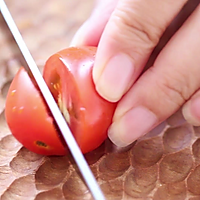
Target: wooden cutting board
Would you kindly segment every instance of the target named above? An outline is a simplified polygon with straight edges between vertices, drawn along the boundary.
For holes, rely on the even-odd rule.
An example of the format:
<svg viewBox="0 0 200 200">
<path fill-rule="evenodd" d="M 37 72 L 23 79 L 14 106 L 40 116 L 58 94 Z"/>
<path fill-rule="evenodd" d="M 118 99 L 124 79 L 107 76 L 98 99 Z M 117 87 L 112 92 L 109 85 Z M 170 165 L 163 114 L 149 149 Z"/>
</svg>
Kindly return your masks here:
<svg viewBox="0 0 200 200">
<path fill-rule="evenodd" d="M 122 152 L 118 152 L 113 149 L 111 144 L 107 141 L 99 148 L 85 156 L 93 172 L 105 195 L 108 200 L 185 200 L 200 200 L 200 128 L 191 126 L 184 121 L 180 111 L 179 111 L 155 129 L 126 149 Z M 92 198 L 81 177 L 73 160 L 70 156 L 58 157 L 45 157 L 30 152 L 19 144 L 11 134 L 7 126 L 4 115 L 4 109 L 6 93 L 10 83 L 16 72 L 22 64 L 22 60 L 8 31 L 2 18 L 0 16 L 0 131 L 0 200 L 90 200 Z M 58 1 L 50 0 L 42 0 L 38 1 L 28 0 L 5 0 L 36 62 L 41 70 L 48 57 L 54 53 L 68 46 L 75 32 L 82 23 L 90 14 L 93 4 L 93 0 L 62 0 Z"/>
</svg>

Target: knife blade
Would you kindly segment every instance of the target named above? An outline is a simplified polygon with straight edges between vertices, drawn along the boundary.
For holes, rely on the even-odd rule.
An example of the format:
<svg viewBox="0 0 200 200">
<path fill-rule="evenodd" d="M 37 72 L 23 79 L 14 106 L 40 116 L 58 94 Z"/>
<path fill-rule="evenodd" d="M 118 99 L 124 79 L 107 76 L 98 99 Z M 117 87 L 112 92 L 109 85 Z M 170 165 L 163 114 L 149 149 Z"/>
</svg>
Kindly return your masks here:
<svg viewBox="0 0 200 200">
<path fill-rule="evenodd" d="M 92 195 L 95 200 L 104 200 L 105 198 L 100 188 L 83 155 L 65 120 L 58 107 L 41 74 L 35 62 L 24 41 L 18 29 L 4 0 L 0 0 L 0 10 L 4 19 L 7 24 L 9 29 L 15 40 L 25 60 L 29 69 L 39 88 L 46 102 L 61 133 L 79 169 L 84 179 L 86 184 Z"/>
</svg>

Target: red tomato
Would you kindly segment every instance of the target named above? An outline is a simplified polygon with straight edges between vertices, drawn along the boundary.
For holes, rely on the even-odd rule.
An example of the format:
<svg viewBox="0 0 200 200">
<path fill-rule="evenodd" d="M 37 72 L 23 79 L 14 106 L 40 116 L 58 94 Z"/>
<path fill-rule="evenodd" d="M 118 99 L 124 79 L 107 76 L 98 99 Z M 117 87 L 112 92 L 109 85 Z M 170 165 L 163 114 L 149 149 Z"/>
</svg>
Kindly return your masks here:
<svg viewBox="0 0 200 200">
<path fill-rule="evenodd" d="M 24 68 L 21 68 L 18 72 L 13 80 L 9 89 L 6 101 L 5 114 L 8 125 L 12 133 L 16 138 L 20 142 L 27 148 L 32 151 L 36 153 L 47 155 L 55 154 L 56 155 L 62 155 L 66 153 L 66 151 L 59 139 L 54 125 L 53 119 L 48 112 L 47 108 L 43 99 L 40 93 L 35 86 L 28 75 Z"/>
<path fill-rule="evenodd" d="M 66 120 L 77 142 L 83 153 L 91 151 L 100 146 L 107 136 L 107 129 L 111 123 L 113 114 L 116 107 L 116 103 L 111 103 L 100 97 L 96 91 L 92 78 L 92 69 L 96 51 L 96 47 L 83 47 L 79 48 L 69 48 L 61 51 L 55 54 L 48 59 L 44 68 L 43 76 L 58 105 Z M 58 136 L 58 133 L 55 127 L 53 118 L 48 111 L 47 107 L 40 93 L 37 89 L 24 69 L 20 69 L 12 82 L 7 96 L 5 113 L 7 122 L 13 135 L 27 148 L 36 153 L 47 155 L 64 155 L 67 151 L 63 146 Z"/>
</svg>

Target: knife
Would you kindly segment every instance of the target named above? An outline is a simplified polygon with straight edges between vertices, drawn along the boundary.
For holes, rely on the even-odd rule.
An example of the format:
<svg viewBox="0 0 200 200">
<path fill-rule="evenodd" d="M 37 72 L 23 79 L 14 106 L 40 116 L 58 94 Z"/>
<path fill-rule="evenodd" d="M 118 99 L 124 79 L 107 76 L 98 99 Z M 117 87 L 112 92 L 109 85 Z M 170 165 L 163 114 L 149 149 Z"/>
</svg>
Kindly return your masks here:
<svg viewBox="0 0 200 200">
<path fill-rule="evenodd" d="M 33 76 L 52 114 L 56 123 L 57 123 L 59 129 L 78 167 L 84 179 L 86 184 L 92 195 L 95 200 L 105 200 L 105 198 L 97 182 L 86 161 L 71 132 L 52 95 L 47 86 L 39 70 L 24 41 L 5 3 L 4 0 L 0 0 L 0 8 L 2 15 L 8 26 L 26 62 L 28 66 L 29 70 Z"/>
</svg>

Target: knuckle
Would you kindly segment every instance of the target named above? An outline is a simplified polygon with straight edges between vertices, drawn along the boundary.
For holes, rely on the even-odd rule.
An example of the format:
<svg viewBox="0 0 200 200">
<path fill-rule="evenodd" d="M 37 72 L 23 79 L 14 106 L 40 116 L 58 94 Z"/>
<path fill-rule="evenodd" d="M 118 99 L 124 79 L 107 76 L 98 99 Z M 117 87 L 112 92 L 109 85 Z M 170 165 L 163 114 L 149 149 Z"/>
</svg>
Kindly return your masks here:
<svg viewBox="0 0 200 200">
<path fill-rule="evenodd" d="M 167 95 L 168 95 L 169 100 L 170 100 L 176 103 L 180 106 L 189 98 L 188 96 L 188 92 L 186 91 L 189 91 L 188 86 L 184 80 L 187 80 L 183 77 L 179 76 L 179 78 L 176 77 L 164 76 L 160 85 L 161 88 L 163 92 Z"/>
<path fill-rule="evenodd" d="M 156 85 L 159 89 L 159 91 L 161 91 L 162 98 L 160 99 L 167 99 L 165 100 L 170 101 L 171 104 L 175 104 L 176 108 L 177 106 L 179 107 L 183 105 L 183 103 L 187 101 L 190 96 L 190 92 L 189 92 L 191 88 L 189 84 L 188 83 L 186 75 L 179 72 L 177 74 L 175 70 L 173 74 L 163 73 L 162 72 L 162 76 L 159 73 L 158 75 L 156 69 L 154 74 L 157 81 L 156 80 Z M 153 67 L 148 70 L 154 71 L 154 69 Z M 162 78 L 158 78 L 158 77 L 162 77 Z"/>
<path fill-rule="evenodd" d="M 138 44 L 138 43 L 142 44 L 143 47 L 151 49 L 155 47 L 158 43 L 161 35 L 164 31 L 163 28 L 156 24 L 156 21 L 148 19 L 149 18 L 145 17 L 138 12 L 140 11 L 137 12 L 133 9 L 127 6 L 128 7 L 123 6 L 125 7 L 116 8 L 114 16 L 113 14 L 113 19 L 119 29 L 122 30 L 124 35 L 129 35 L 130 37 L 130 42 L 131 40 L 134 45 L 134 43 Z"/>
<path fill-rule="evenodd" d="M 185 98 L 183 94 L 182 95 L 182 91 L 181 88 L 176 85 L 172 85 L 167 82 L 162 82 L 161 86 L 160 84 L 161 89 L 166 96 L 168 96 L 168 99 L 172 102 L 178 105 L 179 106 L 180 106 L 185 102 Z"/>
</svg>

